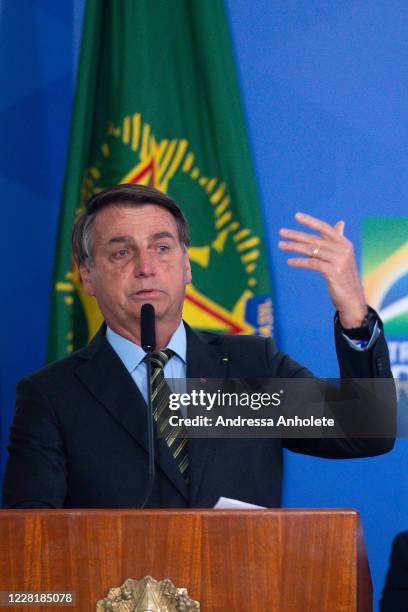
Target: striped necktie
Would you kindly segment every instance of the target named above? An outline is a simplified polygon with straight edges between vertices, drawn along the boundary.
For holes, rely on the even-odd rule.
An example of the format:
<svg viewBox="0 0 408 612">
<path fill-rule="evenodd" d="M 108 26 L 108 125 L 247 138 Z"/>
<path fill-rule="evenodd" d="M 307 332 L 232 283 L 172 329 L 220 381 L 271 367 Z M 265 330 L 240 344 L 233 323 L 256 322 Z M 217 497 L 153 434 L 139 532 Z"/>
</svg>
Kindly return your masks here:
<svg viewBox="0 0 408 612">
<path fill-rule="evenodd" d="M 169 417 L 173 415 L 181 415 L 179 411 L 170 411 L 169 406 L 169 397 L 171 392 L 164 376 L 164 368 L 168 361 L 175 354 L 169 349 L 161 351 L 156 351 L 151 353 L 151 364 L 152 368 L 151 377 L 151 382 L 153 413 L 157 428 L 160 433 L 160 437 L 164 438 L 184 478 L 188 483 L 188 470 L 189 462 L 187 444 L 187 438 L 183 436 L 183 427 L 172 427 L 169 423 Z"/>
</svg>

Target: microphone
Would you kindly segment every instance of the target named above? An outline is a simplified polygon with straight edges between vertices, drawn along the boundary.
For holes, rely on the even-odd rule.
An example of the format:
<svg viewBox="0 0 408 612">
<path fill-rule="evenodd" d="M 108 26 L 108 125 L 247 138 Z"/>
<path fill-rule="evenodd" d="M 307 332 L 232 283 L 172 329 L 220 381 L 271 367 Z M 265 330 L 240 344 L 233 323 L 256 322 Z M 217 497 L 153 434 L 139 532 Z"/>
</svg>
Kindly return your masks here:
<svg viewBox="0 0 408 612">
<path fill-rule="evenodd" d="M 155 312 L 154 308 L 152 304 L 147 303 L 142 305 L 141 310 L 141 345 L 144 351 L 148 353 L 154 351 L 156 343 L 155 324 Z"/>
<path fill-rule="evenodd" d="M 151 376 L 151 354 L 154 350 L 156 345 L 155 322 L 155 311 L 153 305 L 148 303 L 142 305 L 141 312 L 140 328 L 141 334 L 141 345 L 147 354 L 146 362 L 147 386 L 147 406 L 148 408 L 147 421 L 149 462 L 148 473 L 149 477 L 147 491 L 144 501 L 141 508 L 145 508 L 147 502 L 152 492 L 155 478 L 155 432 L 152 401 Z"/>
</svg>

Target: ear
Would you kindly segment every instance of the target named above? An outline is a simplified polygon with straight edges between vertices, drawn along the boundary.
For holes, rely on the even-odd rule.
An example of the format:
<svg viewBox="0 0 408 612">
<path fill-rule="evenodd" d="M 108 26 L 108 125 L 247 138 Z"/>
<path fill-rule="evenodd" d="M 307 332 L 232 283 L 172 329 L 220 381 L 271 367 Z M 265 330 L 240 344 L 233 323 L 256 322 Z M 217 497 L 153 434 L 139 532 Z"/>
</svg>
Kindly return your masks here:
<svg viewBox="0 0 408 612">
<path fill-rule="evenodd" d="M 91 279 L 92 275 L 90 270 L 84 265 L 86 264 L 81 264 L 79 268 L 79 270 L 83 286 L 85 291 L 88 295 L 93 296 L 95 295 L 93 284 Z"/>
<path fill-rule="evenodd" d="M 192 281 L 192 277 L 191 266 L 187 251 L 184 254 L 184 264 L 185 268 L 186 284 L 190 284 Z"/>
</svg>

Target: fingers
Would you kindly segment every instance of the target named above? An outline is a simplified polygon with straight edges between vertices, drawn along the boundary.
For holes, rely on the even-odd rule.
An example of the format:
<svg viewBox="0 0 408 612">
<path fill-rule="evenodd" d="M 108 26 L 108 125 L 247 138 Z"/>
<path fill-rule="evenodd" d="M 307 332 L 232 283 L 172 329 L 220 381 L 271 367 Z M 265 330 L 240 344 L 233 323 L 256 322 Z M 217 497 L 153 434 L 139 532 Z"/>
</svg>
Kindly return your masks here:
<svg viewBox="0 0 408 612">
<path fill-rule="evenodd" d="M 353 245 L 344 235 L 345 223 L 341 220 L 333 226 L 312 216 L 301 213 L 296 213 L 295 220 L 313 232 L 304 232 L 284 228 L 280 230 L 280 234 L 284 239 L 279 242 L 279 248 L 284 251 L 290 251 L 304 257 L 292 257 L 287 260 L 288 266 L 312 270 L 321 274 L 326 280 L 330 298 L 335 308 L 341 313 L 342 321 L 348 321 L 353 328 L 355 321 L 361 321 L 361 304 L 365 303 L 365 298 L 356 263 Z"/>
<path fill-rule="evenodd" d="M 324 237 L 333 238 L 337 238 L 339 235 L 335 228 L 326 222 L 307 214 L 298 212 L 295 216 L 296 221 L 305 226 L 319 233 Z"/>
<path fill-rule="evenodd" d="M 319 232 L 320 235 L 313 234 L 285 228 L 282 228 L 279 233 L 285 240 L 279 242 L 278 245 L 281 250 L 294 252 L 308 257 L 312 257 L 321 261 L 332 262 L 343 253 L 346 240 L 343 235 L 345 225 L 344 221 L 337 222 L 334 227 L 325 222 L 304 213 L 296 213 L 295 217 L 297 221 L 309 228 Z M 297 265 L 293 263 L 289 265 Z"/>
<path fill-rule="evenodd" d="M 344 235 L 345 223 L 344 221 L 339 221 L 335 224 L 334 228 L 338 235 L 342 236 Z"/>
<path fill-rule="evenodd" d="M 298 222 L 320 233 L 322 240 L 331 239 L 337 243 L 344 233 L 345 223 L 346 222 L 342 221 L 337 222 L 334 227 L 325 222 L 308 215 L 301 213 L 296 213 L 295 217 Z M 307 243 L 316 244 L 320 237 L 313 234 L 285 228 L 280 229 L 281 236 Z"/>
<path fill-rule="evenodd" d="M 297 244 L 302 244 L 309 245 L 309 249 L 307 254 L 311 255 L 313 249 L 317 247 L 321 248 L 325 247 L 328 250 L 338 252 L 340 246 L 339 242 L 320 237 L 315 235 L 288 229 L 282 228 L 279 232 L 282 237 L 286 239 L 286 242 L 280 241 L 278 245 L 281 248 L 285 250 L 285 245 L 290 244 L 292 245 Z"/>
<path fill-rule="evenodd" d="M 294 252 L 308 257 L 312 257 L 317 258 L 323 261 L 335 261 L 337 257 L 337 251 L 326 247 L 321 244 L 318 244 L 316 240 L 312 243 L 287 242 L 281 241 L 277 244 L 281 250 Z"/>
<path fill-rule="evenodd" d="M 292 267 L 301 268 L 315 271 L 320 273 L 326 276 L 329 270 L 327 266 L 330 265 L 329 263 L 319 259 L 312 257 L 308 258 L 290 258 L 287 260 L 287 264 Z"/>
<path fill-rule="evenodd" d="M 317 244 L 323 240 L 319 237 L 312 234 L 289 229 L 283 228 L 279 230 L 280 235 L 286 239 L 288 238 L 294 240 L 309 244 Z"/>
</svg>

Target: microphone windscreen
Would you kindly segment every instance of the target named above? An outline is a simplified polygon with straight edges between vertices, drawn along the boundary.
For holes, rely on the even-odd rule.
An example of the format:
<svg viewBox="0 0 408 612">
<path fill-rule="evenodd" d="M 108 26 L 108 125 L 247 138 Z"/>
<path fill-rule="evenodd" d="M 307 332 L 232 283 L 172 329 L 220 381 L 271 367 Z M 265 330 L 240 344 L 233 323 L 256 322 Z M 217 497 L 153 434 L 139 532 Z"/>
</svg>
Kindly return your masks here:
<svg viewBox="0 0 408 612">
<path fill-rule="evenodd" d="M 141 343 L 142 347 L 146 352 L 150 351 L 154 351 L 156 343 L 155 326 L 155 311 L 153 305 L 148 303 L 142 305 L 141 312 Z"/>
</svg>

